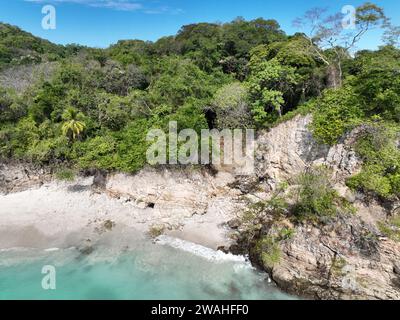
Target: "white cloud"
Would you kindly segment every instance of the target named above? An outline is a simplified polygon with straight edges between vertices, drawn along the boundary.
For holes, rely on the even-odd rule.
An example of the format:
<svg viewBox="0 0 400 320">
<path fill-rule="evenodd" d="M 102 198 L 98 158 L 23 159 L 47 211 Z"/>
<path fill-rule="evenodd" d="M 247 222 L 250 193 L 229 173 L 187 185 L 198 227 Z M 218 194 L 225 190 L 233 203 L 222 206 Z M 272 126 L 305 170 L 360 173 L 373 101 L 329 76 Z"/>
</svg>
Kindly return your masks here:
<svg viewBox="0 0 400 320">
<path fill-rule="evenodd" d="M 24 0 L 27 2 L 33 2 L 37 3 L 50 4 L 71 3 L 84 5 L 92 7 L 103 8 L 122 11 L 142 11 L 145 13 L 165 13 L 176 14 L 183 12 L 179 9 L 175 9 L 163 6 L 164 7 L 149 7 L 145 6 L 138 0 Z"/>
</svg>

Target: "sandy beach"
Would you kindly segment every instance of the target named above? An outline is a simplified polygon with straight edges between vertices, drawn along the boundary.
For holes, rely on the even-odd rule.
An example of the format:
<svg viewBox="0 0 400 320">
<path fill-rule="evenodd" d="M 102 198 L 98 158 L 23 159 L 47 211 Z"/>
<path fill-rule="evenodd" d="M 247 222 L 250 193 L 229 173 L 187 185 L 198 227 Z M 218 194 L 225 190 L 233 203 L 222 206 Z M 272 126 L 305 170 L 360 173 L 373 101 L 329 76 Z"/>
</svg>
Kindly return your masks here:
<svg viewBox="0 0 400 320">
<path fill-rule="evenodd" d="M 239 207 L 235 199 L 236 195 L 227 185 L 234 178 L 228 174 L 222 174 L 214 177 L 198 172 L 170 172 L 166 171 L 161 174 L 153 170 L 145 170 L 135 176 L 121 175 L 110 176 L 105 189 L 99 190 L 92 187 L 93 177 L 85 178 L 81 177 L 72 182 L 51 181 L 23 191 L 0 195 L 0 250 L 17 247 L 40 248 L 83 246 L 89 241 L 95 241 L 111 230 L 125 229 L 149 236 L 160 233 L 205 246 L 213 249 L 230 244 L 229 233 L 226 223 L 234 217 Z"/>
</svg>

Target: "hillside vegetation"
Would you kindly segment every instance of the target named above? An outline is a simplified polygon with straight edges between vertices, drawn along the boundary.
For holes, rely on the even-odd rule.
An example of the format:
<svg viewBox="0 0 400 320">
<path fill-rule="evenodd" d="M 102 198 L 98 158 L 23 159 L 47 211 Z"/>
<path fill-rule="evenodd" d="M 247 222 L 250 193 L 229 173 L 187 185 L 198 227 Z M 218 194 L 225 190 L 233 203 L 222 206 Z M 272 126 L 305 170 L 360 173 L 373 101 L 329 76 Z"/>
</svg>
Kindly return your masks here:
<svg viewBox="0 0 400 320">
<path fill-rule="evenodd" d="M 151 127 L 167 130 L 169 121 L 178 121 L 178 129 L 192 128 L 198 131 L 205 128 L 248 128 L 267 129 L 299 112 L 311 112 L 315 115 L 312 128 L 317 140 L 325 144 L 334 144 L 347 132 L 358 126 L 365 128 L 355 147 L 364 164 L 363 172 L 349 180 L 348 186 L 389 200 L 400 194 L 400 152 L 398 146 L 400 111 L 400 51 L 393 40 L 376 51 L 359 51 L 352 56 L 350 47 L 336 45 L 328 47 L 322 45 L 323 34 L 311 38 L 304 33 L 287 36 L 275 20 L 258 19 L 250 21 L 239 18 L 227 24 L 202 23 L 184 26 L 177 35 L 163 38 L 154 43 L 137 40 L 124 40 L 106 49 L 89 48 L 76 45 L 60 46 L 35 37 L 17 28 L 4 24 L 0 25 L 0 70 L 9 74 L 19 66 L 47 65 L 51 63 L 52 69 L 44 76 L 38 76 L 26 90 L 16 90 L 11 86 L 0 87 L 0 158 L 19 160 L 46 165 L 54 165 L 85 169 L 91 168 L 135 172 L 144 166 L 147 147 L 146 134 Z M 383 11 L 374 5 L 367 4 L 358 8 L 358 23 L 364 34 L 372 24 L 384 19 Z"/>
</svg>

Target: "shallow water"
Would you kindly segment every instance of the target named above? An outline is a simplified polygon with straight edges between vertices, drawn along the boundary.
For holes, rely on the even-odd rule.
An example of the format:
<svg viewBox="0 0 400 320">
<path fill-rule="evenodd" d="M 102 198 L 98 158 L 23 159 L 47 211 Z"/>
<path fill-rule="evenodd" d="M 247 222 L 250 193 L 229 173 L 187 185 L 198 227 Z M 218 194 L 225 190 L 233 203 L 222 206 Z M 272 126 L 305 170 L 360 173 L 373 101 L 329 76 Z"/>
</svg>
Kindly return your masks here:
<svg viewBox="0 0 400 320">
<path fill-rule="evenodd" d="M 282 293 L 272 284 L 267 282 L 267 275 L 254 270 L 244 258 L 228 255 L 186 242 L 166 237 L 162 237 L 156 244 L 148 240 L 136 239 L 134 245 L 124 249 L 99 243 L 94 252 L 88 255 L 83 254 L 75 248 L 46 250 L 40 249 L 16 249 L 0 251 L 0 299 L 77 299 L 81 300 L 118 299 L 157 299 L 161 300 L 190 299 L 228 299 L 291 299 L 292 297 Z M 54 266 L 56 271 L 56 290 L 44 290 L 41 285 L 44 276 L 41 272 L 44 265 Z"/>
</svg>

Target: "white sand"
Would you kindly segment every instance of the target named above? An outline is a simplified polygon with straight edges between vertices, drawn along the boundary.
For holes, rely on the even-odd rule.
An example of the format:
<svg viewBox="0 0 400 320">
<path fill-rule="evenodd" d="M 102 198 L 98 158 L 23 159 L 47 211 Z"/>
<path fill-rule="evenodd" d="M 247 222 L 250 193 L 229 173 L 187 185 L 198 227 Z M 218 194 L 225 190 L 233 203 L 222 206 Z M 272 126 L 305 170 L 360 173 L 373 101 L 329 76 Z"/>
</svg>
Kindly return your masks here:
<svg viewBox="0 0 400 320">
<path fill-rule="evenodd" d="M 152 226 L 166 225 L 166 234 L 215 249 L 229 243 L 228 233 L 223 224 L 234 216 L 230 197 L 215 197 L 211 200 L 198 190 L 198 194 L 203 200 L 202 207 L 206 206 L 205 214 L 188 214 L 190 207 L 171 197 L 171 190 L 167 190 L 169 202 L 161 199 L 155 208 L 150 208 L 122 197 L 120 199 L 110 196 L 110 192 L 94 193 L 91 187 L 92 178 L 78 180 L 72 183 L 54 182 L 46 184 L 39 188 L 6 195 L 0 195 L 0 249 L 4 249 L 16 247 L 40 247 L 46 248 L 79 245 L 92 238 L 107 232 L 104 223 L 109 220 L 117 226 L 127 227 L 146 234 Z M 171 187 L 178 186 L 178 190 L 183 189 L 178 180 Z M 159 189 L 160 185 L 156 183 L 153 187 Z M 182 194 L 178 194 L 179 199 L 182 199 Z M 209 185 L 203 188 L 210 189 Z"/>
</svg>

